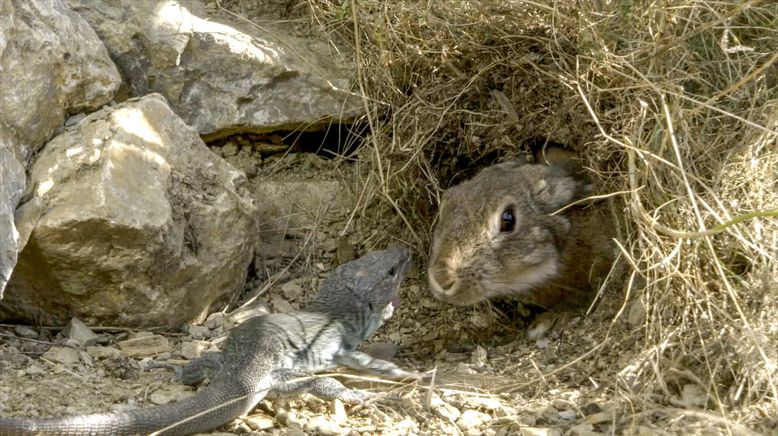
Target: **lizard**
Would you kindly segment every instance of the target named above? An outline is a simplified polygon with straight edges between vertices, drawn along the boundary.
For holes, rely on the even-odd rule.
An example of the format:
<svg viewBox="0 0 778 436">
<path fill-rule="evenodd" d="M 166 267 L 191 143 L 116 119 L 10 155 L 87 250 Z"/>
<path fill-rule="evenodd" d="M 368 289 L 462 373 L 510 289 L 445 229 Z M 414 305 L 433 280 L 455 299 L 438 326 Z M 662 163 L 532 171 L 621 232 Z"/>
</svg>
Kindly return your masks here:
<svg viewBox="0 0 778 436">
<path fill-rule="evenodd" d="M 210 383 L 193 396 L 176 402 L 124 412 L 42 418 L 0 417 L 0 436 L 21 435 L 122 435 L 141 434 L 182 435 L 211 430 L 249 412 L 267 395 L 288 395 L 307 391 L 325 400 L 338 399 L 348 403 L 360 402 L 377 395 L 366 391 L 349 389 L 332 377 L 304 377 L 313 373 L 341 365 L 396 379 L 420 379 L 419 373 L 402 369 L 391 362 L 374 358 L 356 348 L 391 316 L 398 301 L 397 293 L 410 260 L 409 251 L 399 246 L 380 251 L 374 251 L 338 267 L 323 280 L 313 301 L 301 311 L 263 315 L 250 318 L 230 331 L 220 358 L 219 368 Z"/>
</svg>

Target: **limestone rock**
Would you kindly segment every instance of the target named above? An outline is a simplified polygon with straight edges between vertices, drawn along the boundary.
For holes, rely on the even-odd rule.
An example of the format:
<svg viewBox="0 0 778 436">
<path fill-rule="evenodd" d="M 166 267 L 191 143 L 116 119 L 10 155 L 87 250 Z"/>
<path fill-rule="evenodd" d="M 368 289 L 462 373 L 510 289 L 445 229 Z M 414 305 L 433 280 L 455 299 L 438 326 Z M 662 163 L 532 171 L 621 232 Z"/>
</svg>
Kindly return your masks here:
<svg viewBox="0 0 778 436">
<path fill-rule="evenodd" d="M 66 364 L 73 364 L 78 363 L 80 359 L 78 353 L 75 349 L 63 347 L 53 346 L 42 355 L 42 358 L 49 361 Z"/>
<path fill-rule="evenodd" d="M 72 318 L 62 331 L 64 336 L 77 342 L 80 346 L 93 345 L 97 342 L 98 337 L 92 330 L 77 318 Z"/>
<path fill-rule="evenodd" d="M 0 315 L 22 317 L 46 324 L 63 324 L 73 315 L 90 324 L 179 326 L 185 322 L 202 319 L 213 302 L 241 291 L 255 244 L 255 208 L 243 184 L 246 177 L 209 151 L 195 132 L 173 113 L 162 96 L 154 94 L 92 114 L 48 143 L 31 169 L 28 201 L 19 207 L 17 225 L 29 229 L 29 242 L 22 252 L 0 307 Z"/>
<path fill-rule="evenodd" d="M 85 109 L 95 109 L 111 101 L 121 82 L 121 78 L 105 47 L 89 24 L 80 16 L 68 8 L 64 0 L 0 0 L 0 73 L 4 78 L 0 83 L 0 128 L 10 131 L 21 152 L 20 160 L 24 160 L 47 141 L 63 124 L 67 115 Z"/>
<path fill-rule="evenodd" d="M 137 96 L 157 91 L 166 96 L 174 110 L 189 124 L 205 135 L 217 136 L 238 131 L 260 132 L 303 127 L 309 129 L 326 126 L 330 123 L 353 119 L 363 111 L 360 100 L 348 91 L 354 68 L 338 56 L 326 43 L 283 36 L 283 30 L 265 31 L 243 22 L 234 22 L 222 16 L 208 16 L 202 3 L 196 0 L 184 2 L 169 0 L 138 1 L 134 0 L 116 0 L 109 3 L 92 0 L 70 0 L 71 7 L 80 13 L 97 31 L 129 83 L 131 95 Z"/>
<path fill-rule="evenodd" d="M 9 146 L 4 142 L 0 131 L 0 298 L 3 297 L 5 287 L 16 263 L 19 249 L 19 235 L 14 222 L 14 211 L 20 199 L 25 187 L 25 180 L 24 169 Z M 0 130 L 2 130 L 2 123 L 0 123 Z"/>
</svg>

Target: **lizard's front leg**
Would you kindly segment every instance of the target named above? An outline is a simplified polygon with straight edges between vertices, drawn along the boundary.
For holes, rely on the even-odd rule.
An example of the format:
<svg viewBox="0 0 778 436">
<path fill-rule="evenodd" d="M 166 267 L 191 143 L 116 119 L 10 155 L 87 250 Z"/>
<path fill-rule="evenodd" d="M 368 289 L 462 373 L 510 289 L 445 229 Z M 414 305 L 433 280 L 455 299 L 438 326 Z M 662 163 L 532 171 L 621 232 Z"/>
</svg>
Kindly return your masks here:
<svg viewBox="0 0 778 436">
<path fill-rule="evenodd" d="M 331 400 L 338 399 L 346 403 L 359 403 L 377 396 L 376 394 L 370 392 L 348 388 L 339 381 L 331 377 L 317 377 L 303 371 L 286 369 L 274 371 L 273 376 L 274 376 L 273 387 L 268 394 L 268 397 L 295 395 L 308 392 L 324 400 Z"/>
<path fill-rule="evenodd" d="M 423 375 L 415 371 L 408 371 L 401 368 L 395 364 L 385 360 L 374 358 L 366 353 L 358 351 L 349 351 L 335 356 L 335 363 L 354 369 L 381 375 L 395 379 L 421 379 Z"/>
</svg>

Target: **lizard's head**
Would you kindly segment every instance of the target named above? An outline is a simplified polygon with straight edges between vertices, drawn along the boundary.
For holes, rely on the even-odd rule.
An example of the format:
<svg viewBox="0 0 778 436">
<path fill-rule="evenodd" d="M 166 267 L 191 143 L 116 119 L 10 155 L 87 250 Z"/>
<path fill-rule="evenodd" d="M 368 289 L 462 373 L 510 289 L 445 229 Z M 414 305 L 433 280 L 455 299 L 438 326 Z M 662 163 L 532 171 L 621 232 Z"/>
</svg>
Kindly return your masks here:
<svg viewBox="0 0 778 436">
<path fill-rule="evenodd" d="M 371 252 L 361 257 L 340 266 L 323 281 L 315 299 L 309 308 L 313 310 L 323 311 L 339 315 L 353 315 L 362 316 L 366 315 L 370 318 L 368 335 L 392 315 L 394 308 L 398 303 L 397 291 L 403 279 L 410 261 L 410 253 L 404 248 L 397 246 L 384 250 Z"/>
</svg>

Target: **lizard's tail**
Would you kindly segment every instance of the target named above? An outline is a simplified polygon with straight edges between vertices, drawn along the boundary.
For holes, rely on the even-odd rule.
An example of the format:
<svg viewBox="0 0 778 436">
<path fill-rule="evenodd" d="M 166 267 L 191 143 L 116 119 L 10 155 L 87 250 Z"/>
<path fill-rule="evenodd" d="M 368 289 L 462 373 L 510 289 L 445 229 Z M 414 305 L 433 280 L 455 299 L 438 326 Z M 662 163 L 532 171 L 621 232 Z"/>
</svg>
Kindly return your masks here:
<svg viewBox="0 0 778 436">
<path fill-rule="evenodd" d="M 239 384 L 230 385 L 223 381 L 208 386 L 193 396 L 173 403 L 126 412 L 44 418 L 0 418 L 0 436 L 45 435 L 81 436 L 90 435 L 145 435 L 149 434 L 170 435 L 185 435 L 209 430 L 227 423 L 248 411 L 264 396 L 266 392 L 251 392 Z"/>
</svg>

